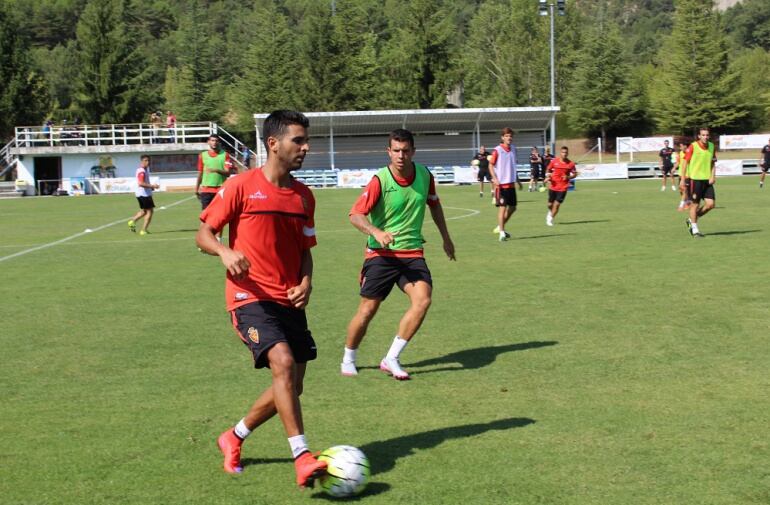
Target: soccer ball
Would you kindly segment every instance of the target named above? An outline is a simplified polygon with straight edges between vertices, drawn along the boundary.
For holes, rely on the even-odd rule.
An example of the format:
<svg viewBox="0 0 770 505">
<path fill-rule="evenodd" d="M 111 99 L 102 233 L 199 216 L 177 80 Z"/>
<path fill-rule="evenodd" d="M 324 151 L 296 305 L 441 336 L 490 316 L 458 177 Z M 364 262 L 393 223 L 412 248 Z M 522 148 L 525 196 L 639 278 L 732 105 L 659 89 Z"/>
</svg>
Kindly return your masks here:
<svg viewBox="0 0 770 505">
<path fill-rule="evenodd" d="M 541 192 L 541 193 L 546 191 L 546 190 L 545 186 L 541 186 L 538 191 Z"/>
<path fill-rule="evenodd" d="M 474 158 L 471 162 L 471 165 L 474 166 L 479 166 L 479 160 L 475 159 Z"/>
<path fill-rule="evenodd" d="M 370 477 L 370 466 L 368 458 L 361 450 L 355 447 L 344 445 L 338 445 L 325 450 L 319 455 L 318 460 L 327 462 L 327 474 L 320 481 L 321 488 L 328 494 L 334 497 L 346 497 L 358 494 L 364 490 Z"/>
</svg>

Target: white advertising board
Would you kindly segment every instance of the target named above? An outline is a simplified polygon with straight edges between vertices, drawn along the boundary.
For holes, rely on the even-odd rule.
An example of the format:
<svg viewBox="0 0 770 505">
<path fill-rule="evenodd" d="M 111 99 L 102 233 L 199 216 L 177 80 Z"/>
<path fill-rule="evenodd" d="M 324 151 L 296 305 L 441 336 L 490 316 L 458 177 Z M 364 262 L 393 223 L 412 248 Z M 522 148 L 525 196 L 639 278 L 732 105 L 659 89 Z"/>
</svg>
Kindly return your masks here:
<svg viewBox="0 0 770 505">
<path fill-rule="evenodd" d="M 99 192 L 103 194 L 122 193 L 134 193 L 137 186 L 136 178 L 132 177 L 128 177 L 124 178 L 105 178 L 91 179 L 92 183 L 99 188 Z M 159 178 L 155 176 L 151 176 L 149 181 L 153 184 L 159 184 Z"/>
<path fill-rule="evenodd" d="M 454 184 L 471 184 L 477 182 L 478 178 L 478 166 L 453 166 L 454 178 Z"/>
<path fill-rule="evenodd" d="M 618 179 L 628 179 L 628 163 L 613 163 L 611 164 L 582 164 L 577 166 L 578 180 Z"/>
<path fill-rule="evenodd" d="M 617 152 L 620 153 L 645 152 L 657 152 L 664 147 L 664 141 L 669 141 L 669 145 L 673 148 L 673 137 L 668 136 L 666 137 L 654 137 L 644 138 L 622 137 L 617 137 Z"/>
<path fill-rule="evenodd" d="M 770 138 L 770 134 L 764 133 L 766 134 L 742 135 L 721 135 L 719 138 L 719 146 L 720 150 L 737 149 L 759 149 L 768 144 Z"/>
<path fill-rule="evenodd" d="M 367 185 L 373 176 L 377 173 L 378 169 L 365 169 L 361 170 L 339 170 L 337 186 L 350 188 L 363 187 Z"/>
<path fill-rule="evenodd" d="M 719 176 L 730 176 L 743 175 L 743 160 L 718 160 L 716 164 L 716 174 Z"/>
</svg>

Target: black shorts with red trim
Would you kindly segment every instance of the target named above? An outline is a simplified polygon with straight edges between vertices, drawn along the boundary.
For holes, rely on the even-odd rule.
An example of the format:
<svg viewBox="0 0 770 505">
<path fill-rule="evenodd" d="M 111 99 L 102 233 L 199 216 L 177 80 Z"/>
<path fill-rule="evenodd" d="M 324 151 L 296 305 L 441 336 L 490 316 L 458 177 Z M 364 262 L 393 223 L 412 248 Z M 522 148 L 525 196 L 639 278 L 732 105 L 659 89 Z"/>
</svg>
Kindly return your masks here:
<svg viewBox="0 0 770 505">
<path fill-rule="evenodd" d="M 517 203 L 517 198 L 516 189 L 514 185 L 509 186 L 511 187 L 505 187 L 505 188 L 498 186 L 495 191 L 495 205 L 498 207 L 506 206 L 511 207 L 516 207 Z"/>
<path fill-rule="evenodd" d="M 155 206 L 154 201 L 152 196 L 137 196 L 136 198 L 139 204 L 140 209 L 145 210 L 149 210 L 154 209 Z"/>
<path fill-rule="evenodd" d="M 200 201 L 202 209 L 203 210 L 205 210 L 212 201 L 217 194 L 216 192 L 202 192 L 198 195 L 200 196 Z"/>
<path fill-rule="evenodd" d="M 715 200 L 715 193 L 714 186 L 708 182 L 710 180 L 695 180 L 689 179 L 689 197 L 692 202 L 699 203 L 701 199 Z"/>
<path fill-rule="evenodd" d="M 551 203 L 555 201 L 559 203 L 563 203 L 567 195 L 567 191 L 555 191 L 549 189 L 548 202 Z"/>
<path fill-rule="evenodd" d="M 316 359 L 317 355 L 316 345 L 308 328 L 306 314 L 304 310 L 284 306 L 275 302 L 263 301 L 257 301 L 237 308 L 231 312 L 232 322 L 239 336 L 243 342 L 250 350 L 253 356 L 255 369 L 269 367 L 269 363 L 266 352 L 275 345 L 281 342 L 288 343 L 296 363 L 304 363 Z"/>
<path fill-rule="evenodd" d="M 390 293 L 395 284 L 403 291 L 407 284 L 423 281 L 432 286 L 432 277 L 424 258 L 401 258 L 385 256 L 378 256 L 365 260 L 360 275 L 360 295 L 364 297 L 384 300 Z"/>
</svg>

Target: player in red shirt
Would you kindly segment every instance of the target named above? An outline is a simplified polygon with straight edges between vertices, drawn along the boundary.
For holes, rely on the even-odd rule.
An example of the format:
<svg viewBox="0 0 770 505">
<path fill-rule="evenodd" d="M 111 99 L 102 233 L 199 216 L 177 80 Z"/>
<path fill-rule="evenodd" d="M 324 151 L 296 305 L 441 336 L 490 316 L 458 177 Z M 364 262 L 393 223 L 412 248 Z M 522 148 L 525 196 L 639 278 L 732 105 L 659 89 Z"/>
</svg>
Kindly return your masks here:
<svg viewBox="0 0 770 505">
<path fill-rule="evenodd" d="M 550 183 L 548 201 L 548 213 L 546 217 L 546 222 L 547 226 L 553 226 L 553 220 L 557 214 L 562 203 L 564 202 L 569 185 L 569 181 L 577 177 L 576 164 L 568 158 L 569 150 L 565 145 L 560 151 L 560 157 L 553 159 L 548 166 L 547 171 L 546 183 Z"/>
<path fill-rule="evenodd" d="M 201 223 L 196 239 L 199 248 L 212 255 L 218 255 L 227 270 L 226 301 L 237 333 L 253 355 L 255 368 L 270 367 L 273 383 L 257 399 L 243 419 L 220 435 L 217 443 L 224 455 L 224 470 L 229 473 L 241 473 L 240 454 L 242 442 L 251 432 L 277 413 L 282 421 L 294 457 L 298 486 L 312 486 L 314 479 L 325 473 L 326 463 L 316 459 L 309 450 L 305 438 L 299 399 L 307 362 L 316 358 L 316 345 L 307 326 L 305 307 L 309 301 L 313 263 L 310 250 L 316 243 L 314 224 L 315 200 L 310 190 L 291 176 L 290 172 L 300 168 L 308 151 L 308 119 L 299 112 L 281 110 L 273 112 L 265 119 L 263 130 L 268 157 L 264 166 L 228 180 L 200 216 Z M 229 247 L 219 242 L 216 237 L 225 225 L 229 225 Z"/>
</svg>

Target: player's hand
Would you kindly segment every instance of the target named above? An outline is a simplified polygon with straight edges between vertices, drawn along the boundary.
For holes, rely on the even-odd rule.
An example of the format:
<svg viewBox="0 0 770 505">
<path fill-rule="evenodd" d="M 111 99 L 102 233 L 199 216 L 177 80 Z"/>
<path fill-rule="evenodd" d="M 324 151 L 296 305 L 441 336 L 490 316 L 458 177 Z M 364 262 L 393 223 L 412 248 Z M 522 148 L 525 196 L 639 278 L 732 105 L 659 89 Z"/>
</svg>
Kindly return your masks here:
<svg viewBox="0 0 770 505">
<path fill-rule="evenodd" d="M 714 177 L 710 177 L 709 180 L 709 184 L 711 185 L 715 184 L 715 179 Z"/>
<path fill-rule="evenodd" d="M 308 305 L 310 295 L 312 290 L 312 285 L 308 282 L 304 282 L 299 285 L 292 287 L 287 290 L 287 296 L 290 302 L 296 309 L 301 309 Z"/>
<path fill-rule="evenodd" d="M 381 230 L 377 230 L 372 233 L 372 235 L 375 239 L 383 248 L 387 248 L 389 245 L 395 241 L 395 238 L 398 234 L 398 232 L 393 232 L 393 233 Z"/>
<path fill-rule="evenodd" d="M 455 248 L 453 243 L 451 239 L 447 238 L 443 243 L 443 247 L 446 254 L 451 261 L 456 261 L 455 252 Z"/>
<path fill-rule="evenodd" d="M 242 252 L 227 248 L 223 248 L 225 249 L 219 253 L 220 259 L 230 274 L 235 279 L 243 279 L 248 275 L 248 271 L 250 267 L 250 263 L 246 257 Z"/>
</svg>

